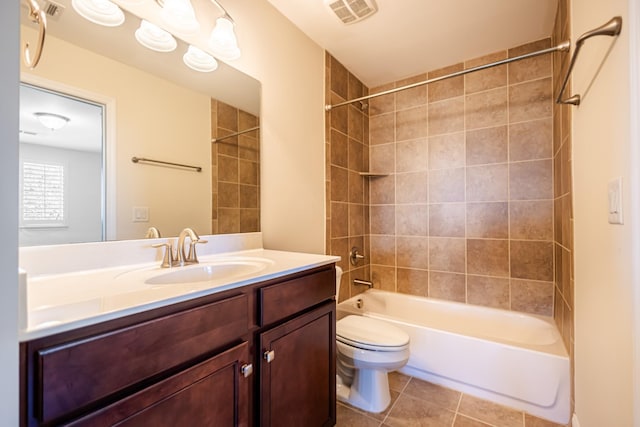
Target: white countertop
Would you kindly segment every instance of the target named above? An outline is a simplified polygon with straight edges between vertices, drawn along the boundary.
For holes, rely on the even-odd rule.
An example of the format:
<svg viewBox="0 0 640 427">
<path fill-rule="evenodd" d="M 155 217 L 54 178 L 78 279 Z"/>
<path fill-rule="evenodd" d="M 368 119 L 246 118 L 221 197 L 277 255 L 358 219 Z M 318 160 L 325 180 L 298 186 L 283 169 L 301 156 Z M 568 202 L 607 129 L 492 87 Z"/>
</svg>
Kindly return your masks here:
<svg viewBox="0 0 640 427">
<path fill-rule="evenodd" d="M 158 261 L 52 274 L 27 275 L 26 286 L 26 323 L 19 333 L 20 342 L 78 328 L 243 286 L 330 264 L 339 261 L 340 257 L 332 256 L 260 249 L 250 249 L 241 251 L 210 254 L 199 256 L 200 263 L 181 267 L 161 268 Z M 230 272 L 219 277 L 212 276 L 203 281 L 197 273 L 209 271 L 207 266 L 230 266 Z M 172 277 L 177 271 L 179 275 L 194 273 L 187 283 L 157 283 Z M 238 265 L 239 271 L 234 271 L 234 265 Z M 250 270 L 242 270 L 246 265 Z"/>
</svg>

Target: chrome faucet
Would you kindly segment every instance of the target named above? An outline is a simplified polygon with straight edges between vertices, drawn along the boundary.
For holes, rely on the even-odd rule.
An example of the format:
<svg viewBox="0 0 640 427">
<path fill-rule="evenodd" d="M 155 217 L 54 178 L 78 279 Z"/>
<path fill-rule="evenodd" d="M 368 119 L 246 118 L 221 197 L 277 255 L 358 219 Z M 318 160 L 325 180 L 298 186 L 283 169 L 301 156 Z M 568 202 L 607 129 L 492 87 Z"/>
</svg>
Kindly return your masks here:
<svg viewBox="0 0 640 427">
<path fill-rule="evenodd" d="M 207 240 L 202 240 L 194 230 L 190 228 L 185 228 L 179 233 L 177 245 L 174 253 L 172 243 L 169 241 L 165 243 L 161 243 L 152 245 L 153 248 L 166 247 L 161 265 L 162 268 L 169 268 L 175 266 L 183 266 L 191 264 L 196 264 L 199 262 L 197 256 L 195 248 L 196 244 L 201 243 L 207 243 Z M 188 253 L 185 253 L 185 241 L 188 236 L 190 239 Z"/>
</svg>

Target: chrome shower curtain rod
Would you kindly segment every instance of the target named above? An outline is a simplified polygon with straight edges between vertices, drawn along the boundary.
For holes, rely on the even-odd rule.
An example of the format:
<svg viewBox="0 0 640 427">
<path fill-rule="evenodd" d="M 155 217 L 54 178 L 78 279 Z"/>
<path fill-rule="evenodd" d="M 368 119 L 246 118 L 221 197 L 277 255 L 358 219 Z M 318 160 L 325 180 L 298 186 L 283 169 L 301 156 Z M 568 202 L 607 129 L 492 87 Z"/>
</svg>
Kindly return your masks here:
<svg viewBox="0 0 640 427">
<path fill-rule="evenodd" d="M 325 105 L 325 110 L 329 111 L 335 108 L 357 102 L 360 102 L 377 97 L 409 89 L 455 77 L 461 76 L 470 73 L 525 59 L 559 51 L 568 51 L 570 48 L 570 41 L 565 41 L 553 47 L 494 62 L 478 66 L 419 82 L 373 94 L 346 101 L 331 105 L 329 104 Z"/>
<path fill-rule="evenodd" d="M 442 76 L 415 83 L 381 92 L 331 105 L 329 104 L 325 105 L 325 110 L 329 111 L 334 108 L 350 104 L 356 102 L 361 102 L 369 99 L 428 84 L 459 76 L 497 66 L 541 55 L 558 51 L 568 51 L 572 43 L 568 40 L 553 47 L 506 59 L 474 67 Z M 622 17 L 616 16 L 603 25 L 585 33 L 578 38 L 572 57 L 556 102 L 563 104 L 579 105 L 580 101 L 580 95 L 574 95 L 564 99 L 562 97 L 572 70 L 575 63 L 581 47 L 585 40 L 594 36 L 606 36 L 617 37 L 620 33 L 622 25 Z"/>
</svg>

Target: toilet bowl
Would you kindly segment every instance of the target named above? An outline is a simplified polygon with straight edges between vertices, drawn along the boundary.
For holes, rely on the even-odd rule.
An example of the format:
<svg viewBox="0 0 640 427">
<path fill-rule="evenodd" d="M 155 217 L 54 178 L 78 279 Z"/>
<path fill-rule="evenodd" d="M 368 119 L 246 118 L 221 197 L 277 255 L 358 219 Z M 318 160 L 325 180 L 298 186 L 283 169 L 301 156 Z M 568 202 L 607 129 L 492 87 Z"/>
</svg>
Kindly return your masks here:
<svg viewBox="0 0 640 427">
<path fill-rule="evenodd" d="M 381 320 L 357 315 L 349 315 L 337 321 L 336 327 L 337 351 L 337 399 L 363 410 L 376 413 L 384 411 L 390 403 L 390 396 L 388 380 L 388 372 L 399 369 L 407 363 L 409 356 L 409 337 L 405 332 L 394 326 Z M 338 266 L 336 272 L 336 299 L 338 296 L 342 272 Z"/>
</svg>

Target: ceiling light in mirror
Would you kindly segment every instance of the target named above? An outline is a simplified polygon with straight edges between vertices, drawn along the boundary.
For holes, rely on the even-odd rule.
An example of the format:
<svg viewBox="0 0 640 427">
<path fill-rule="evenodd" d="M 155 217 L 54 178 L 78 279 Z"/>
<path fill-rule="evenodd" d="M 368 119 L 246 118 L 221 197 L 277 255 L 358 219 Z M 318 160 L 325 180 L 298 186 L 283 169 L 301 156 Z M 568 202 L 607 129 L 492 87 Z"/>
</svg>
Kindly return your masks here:
<svg viewBox="0 0 640 427">
<path fill-rule="evenodd" d="M 195 16 L 195 12 L 191 3 L 190 0 L 164 0 L 163 3 L 161 15 L 166 24 L 171 28 L 169 29 L 182 34 L 194 34 L 199 30 L 200 25 Z"/>
<path fill-rule="evenodd" d="M 113 27 L 121 25 L 124 22 L 125 18 L 123 11 L 115 4 L 108 0 L 72 0 L 72 6 L 75 11 L 84 18 L 96 24 L 109 27 Z"/>
<path fill-rule="evenodd" d="M 55 131 L 60 129 L 66 125 L 70 120 L 69 118 L 61 115 L 57 114 L 42 112 L 36 112 L 34 114 L 40 123 L 45 127 L 50 130 Z"/>
<path fill-rule="evenodd" d="M 170 52 L 176 49 L 177 45 L 177 41 L 170 33 L 151 23 L 143 19 L 139 28 L 135 32 L 135 37 L 138 42 L 149 49 L 160 52 Z"/>
<path fill-rule="evenodd" d="M 216 24 L 210 35 L 209 42 L 209 46 L 212 50 L 213 54 L 220 59 L 225 60 L 233 60 L 240 57 L 240 50 L 237 43 L 237 39 L 234 30 L 234 22 L 227 16 L 222 16 L 216 20 Z"/>
<path fill-rule="evenodd" d="M 201 72 L 212 72 L 218 68 L 218 64 L 215 58 L 198 48 L 190 45 L 186 53 L 184 54 L 183 59 L 184 63 L 190 68 L 196 71 Z"/>
</svg>

